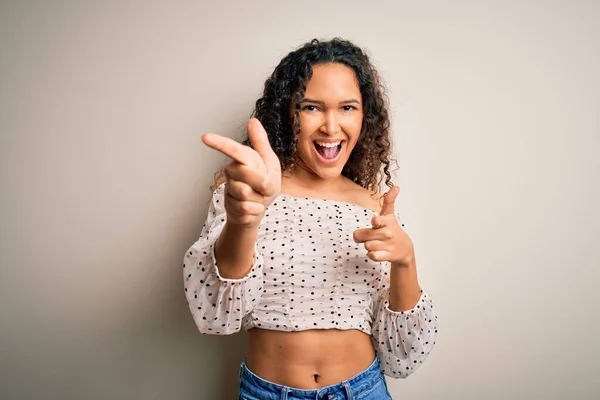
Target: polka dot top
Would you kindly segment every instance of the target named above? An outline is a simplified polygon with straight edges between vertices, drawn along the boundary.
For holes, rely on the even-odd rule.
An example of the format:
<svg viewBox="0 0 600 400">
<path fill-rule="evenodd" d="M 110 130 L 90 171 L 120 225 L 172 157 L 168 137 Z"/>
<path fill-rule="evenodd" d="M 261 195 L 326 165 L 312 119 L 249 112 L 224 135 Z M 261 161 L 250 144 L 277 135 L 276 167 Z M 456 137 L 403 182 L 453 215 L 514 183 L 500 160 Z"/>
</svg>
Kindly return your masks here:
<svg viewBox="0 0 600 400">
<path fill-rule="evenodd" d="M 405 378 L 419 367 L 434 346 L 437 329 L 437 320 L 430 297 L 423 291 L 417 305 L 411 310 L 396 313 L 388 307 L 390 263 L 373 261 L 367 258 L 364 245 L 353 242 L 353 230 L 371 226 L 370 221 L 375 212 L 354 204 L 337 201 L 279 195 L 268 208 L 260 226 L 255 247 L 255 262 L 248 274 L 240 279 L 226 279 L 220 276 L 214 254 L 214 245 L 226 221 L 226 213 L 223 205 L 224 183 L 214 191 L 206 222 L 199 240 L 191 246 L 184 259 L 184 279 L 186 296 L 195 322 L 201 333 L 225 335 L 255 327 L 283 331 L 300 331 L 312 329 L 358 329 L 370 335 L 385 374 L 392 377 Z"/>
</svg>

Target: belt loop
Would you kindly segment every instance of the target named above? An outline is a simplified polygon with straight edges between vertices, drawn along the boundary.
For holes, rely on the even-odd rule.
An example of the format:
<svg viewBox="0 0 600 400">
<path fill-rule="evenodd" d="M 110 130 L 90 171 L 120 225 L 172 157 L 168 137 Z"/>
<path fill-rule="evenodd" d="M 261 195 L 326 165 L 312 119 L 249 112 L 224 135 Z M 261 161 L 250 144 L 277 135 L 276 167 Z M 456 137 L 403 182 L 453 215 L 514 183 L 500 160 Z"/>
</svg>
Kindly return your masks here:
<svg viewBox="0 0 600 400">
<path fill-rule="evenodd" d="M 287 400 L 288 394 L 289 389 L 287 387 L 283 387 L 281 391 L 281 400 Z"/>
<path fill-rule="evenodd" d="M 354 397 L 353 392 L 350 385 L 348 381 L 345 381 L 342 383 L 347 395 L 347 399 L 350 400 L 354 400 Z"/>
</svg>

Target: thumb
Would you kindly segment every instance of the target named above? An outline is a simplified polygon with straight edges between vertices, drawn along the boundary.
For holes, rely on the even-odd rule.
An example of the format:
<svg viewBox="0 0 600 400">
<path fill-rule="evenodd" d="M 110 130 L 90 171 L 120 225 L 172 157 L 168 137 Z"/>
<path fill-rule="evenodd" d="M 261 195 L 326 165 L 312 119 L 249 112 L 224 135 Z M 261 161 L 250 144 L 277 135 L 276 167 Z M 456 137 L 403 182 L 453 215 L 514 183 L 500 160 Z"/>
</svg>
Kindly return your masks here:
<svg viewBox="0 0 600 400">
<path fill-rule="evenodd" d="M 383 204 L 379 215 L 393 215 L 395 212 L 395 203 L 397 196 L 399 192 L 399 187 L 394 185 L 383 197 Z"/>
<path fill-rule="evenodd" d="M 251 118 L 248 122 L 247 126 L 248 134 L 249 139 L 254 149 L 261 157 L 266 165 L 269 166 L 274 160 L 274 158 L 278 160 L 276 155 L 272 149 L 270 145 L 268 137 L 266 132 L 259 120 L 255 118 Z"/>
</svg>

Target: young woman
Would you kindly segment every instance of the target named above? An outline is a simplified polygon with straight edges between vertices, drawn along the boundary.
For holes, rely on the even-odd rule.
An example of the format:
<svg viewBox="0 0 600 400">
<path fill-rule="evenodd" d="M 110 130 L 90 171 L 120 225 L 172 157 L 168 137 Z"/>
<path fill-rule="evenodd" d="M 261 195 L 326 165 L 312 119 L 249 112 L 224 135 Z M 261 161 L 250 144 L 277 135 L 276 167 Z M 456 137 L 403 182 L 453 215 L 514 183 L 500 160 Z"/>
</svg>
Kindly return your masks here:
<svg viewBox="0 0 600 400">
<path fill-rule="evenodd" d="M 194 319 L 201 333 L 224 335 L 247 329 L 250 349 L 240 369 L 240 399 L 390 399 L 383 374 L 403 379 L 416 370 L 434 346 L 438 326 L 431 299 L 419 286 L 413 246 L 393 207 L 399 189 L 391 183 L 389 168 L 391 161 L 390 126 L 387 101 L 378 75 L 364 51 L 346 40 L 311 41 L 283 58 L 267 82 L 247 128 L 248 138 L 241 144 L 216 134 L 204 134 L 202 142 L 232 158 L 218 179 L 201 237 L 187 252 L 184 262 L 185 293 Z M 390 189 L 382 196 L 378 189 L 383 180 Z"/>
</svg>

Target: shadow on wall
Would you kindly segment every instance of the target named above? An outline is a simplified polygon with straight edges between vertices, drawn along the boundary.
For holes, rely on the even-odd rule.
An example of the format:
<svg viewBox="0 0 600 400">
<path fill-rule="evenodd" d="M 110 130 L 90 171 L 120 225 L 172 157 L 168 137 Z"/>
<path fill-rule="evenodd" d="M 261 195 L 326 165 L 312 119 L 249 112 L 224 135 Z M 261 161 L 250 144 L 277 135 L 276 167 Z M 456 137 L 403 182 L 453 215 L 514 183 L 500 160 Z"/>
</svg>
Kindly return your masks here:
<svg viewBox="0 0 600 400">
<path fill-rule="evenodd" d="M 183 294 L 182 285 L 179 281 L 175 288 L 171 284 L 169 289 L 176 289 L 176 299 L 166 302 L 164 312 L 160 314 L 166 317 L 166 321 L 156 321 L 146 332 L 154 332 L 137 338 L 134 345 L 139 351 L 135 359 L 142 364 L 143 375 L 138 377 L 140 385 L 132 385 L 143 389 L 135 390 L 137 398 L 157 399 L 168 398 L 199 400 L 234 400 L 238 398 L 239 385 L 238 381 L 239 367 L 247 352 L 247 332 L 242 332 L 229 336 L 206 335 L 199 332 L 194 322 Z"/>
<path fill-rule="evenodd" d="M 167 264 L 177 266 L 174 274 L 170 266 L 164 276 L 162 293 L 169 293 L 170 297 L 163 305 L 170 321 L 168 329 L 178 338 L 161 338 L 163 342 L 175 340 L 179 351 L 177 358 L 182 362 L 175 369 L 184 377 L 172 377 L 168 380 L 183 385 L 179 397 L 170 393 L 170 398 L 197 400 L 234 400 L 238 398 L 239 386 L 239 367 L 247 352 L 247 332 L 242 332 L 229 336 L 206 335 L 199 333 L 185 299 L 180 263 L 187 250 L 198 238 L 209 208 L 212 192 L 209 188 L 212 183 L 215 172 L 226 165 L 225 159 L 215 166 L 211 166 L 211 173 L 202 175 L 197 184 L 199 195 L 183 207 L 190 212 L 183 213 L 177 225 L 179 229 L 169 238 L 172 258 Z M 218 131 L 231 132 L 239 132 L 235 138 L 241 137 L 245 124 L 245 118 L 243 123 L 239 123 L 231 127 L 224 127 Z M 149 319 L 157 316 L 153 314 Z"/>
<path fill-rule="evenodd" d="M 184 296 L 182 284 L 178 283 L 178 289 L 179 299 L 169 306 L 176 317 L 176 324 L 182 337 L 182 345 L 186 347 L 185 354 L 180 355 L 184 360 L 184 364 L 191 368 L 184 373 L 193 384 L 186 383 L 188 387 L 184 395 L 185 399 L 191 394 L 193 400 L 237 400 L 239 389 L 239 367 L 247 353 L 247 333 L 243 331 L 232 335 L 221 336 L 201 334 L 197 329 Z"/>
<path fill-rule="evenodd" d="M 243 360 L 247 352 L 247 334 L 244 332 L 231 336 L 218 338 L 219 346 L 219 351 L 222 355 L 221 373 L 220 375 L 222 378 L 219 384 L 220 399 L 227 400 L 237 400 L 239 392 L 239 382 L 238 380 L 241 360 Z"/>
<path fill-rule="evenodd" d="M 177 226 L 183 227 L 169 236 L 165 245 L 170 249 L 164 260 L 158 261 L 162 265 L 167 265 L 152 280 L 157 284 L 149 290 L 143 306 L 137 305 L 135 309 L 136 313 L 126 323 L 131 327 L 130 331 L 134 335 L 128 338 L 130 360 L 135 360 L 131 368 L 134 372 L 127 375 L 126 393 L 131 397 L 114 396 L 111 398 L 141 398 L 152 399 L 175 398 L 185 400 L 230 400 L 237 399 L 239 386 L 238 382 L 239 366 L 246 354 L 247 346 L 247 334 L 243 332 L 228 336 L 206 335 L 200 333 L 195 324 L 184 294 L 181 263 L 188 248 L 199 237 L 201 225 L 196 222 L 205 217 L 209 199 L 203 196 L 201 202 L 202 210 L 193 209 L 193 215 L 182 215 L 182 220 L 177 222 Z"/>
<path fill-rule="evenodd" d="M 197 334 L 193 339 L 197 345 L 193 347 L 198 350 L 192 355 L 197 359 L 192 364 L 191 376 L 197 376 L 196 383 L 190 392 L 196 395 L 195 400 L 237 400 L 239 388 L 239 367 L 246 354 L 247 344 L 247 334 L 243 332 L 229 336 L 217 336 Z"/>
</svg>

